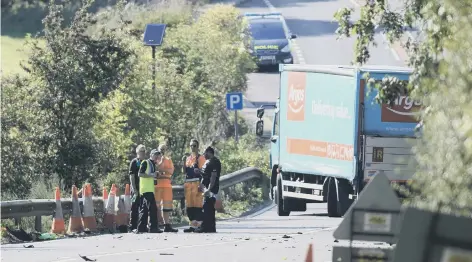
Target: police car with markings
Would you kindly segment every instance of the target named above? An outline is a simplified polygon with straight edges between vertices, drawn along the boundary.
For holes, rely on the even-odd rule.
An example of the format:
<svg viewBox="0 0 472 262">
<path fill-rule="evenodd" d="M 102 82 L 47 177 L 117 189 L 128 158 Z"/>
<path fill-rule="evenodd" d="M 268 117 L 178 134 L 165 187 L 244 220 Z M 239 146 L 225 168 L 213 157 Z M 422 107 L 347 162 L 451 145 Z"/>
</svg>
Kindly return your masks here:
<svg viewBox="0 0 472 262">
<path fill-rule="evenodd" d="M 297 36 L 289 32 L 281 13 L 276 12 L 274 13 L 245 13 L 244 16 L 247 20 L 248 24 L 248 29 L 251 39 L 250 52 L 256 59 L 257 66 L 285 64 L 293 64 L 293 57 L 291 53 L 291 45 L 290 40 L 296 38 Z"/>
</svg>

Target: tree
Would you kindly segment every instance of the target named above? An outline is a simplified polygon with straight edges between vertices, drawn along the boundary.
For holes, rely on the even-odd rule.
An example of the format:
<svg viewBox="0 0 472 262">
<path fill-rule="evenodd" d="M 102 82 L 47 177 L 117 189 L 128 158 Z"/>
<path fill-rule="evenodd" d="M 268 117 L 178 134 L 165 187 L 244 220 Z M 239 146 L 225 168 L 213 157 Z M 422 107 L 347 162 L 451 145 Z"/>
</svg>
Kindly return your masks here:
<svg viewBox="0 0 472 262">
<path fill-rule="evenodd" d="M 422 100 L 425 108 L 421 118 L 422 136 L 415 148 L 419 167 L 414 179 L 412 204 L 434 209 L 444 205 L 444 211 L 462 212 L 470 216 L 471 212 L 466 209 L 472 207 L 472 139 L 472 127 L 470 120 L 472 116 L 472 106 L 470 102 L 472 85 L 471 67 L 472 61 L 472 22 L 470 15 L 472 8 L 470 1 L 456 0 L 439 1 L 435 0 L 405 0 L 402 11 L 393 11 L 384 0 L 366 1 L 361 10 L 361 16 L 358 21 L 350 22 L 351 10 L 346 8 L 338 11 L 335 15 L 339 23 L 338 32 L 340 36 L 356 36 L 354 64 L 363 65 L 369 58 L 369 45 L 373 44 L 374 29 L 378 26 L 385 32 L 390 43 L 397 41 L 404 35 L 406 31 L 415 27 L 420 30 L 422 41 L 409 40 L 405 45 L 410 57 L 408 63 L 413 69 L 408 86 L 404 85 L 396 79 L 385 81 L 375 86 L 379 91 L 378 102 L 388 102 L 405 92 L 410 92 L 413 96 Z"/>
<path fill-rule="evenodd" d="M 34 172 L 31 165 L 34 155 L 32 151 L 34 144 L 31 138 L 34 133 L 34 125 L 30 125 L 34 119 L 31 117 L 34 111 L 35 106 L 34 101 L 31 96 L 35 94 L 35 89 L 30 87 L 31 82 L 26 79 L 19 76 L 11 76 L 9 77 L 2 77 L 1 121 L 1 165 L 2 173 L 1 177 L 2 181 L 1 185 L 2 193 L 2 197 L 17 199 L 28 195 L 31 183 L 34 179 Z"/>
<path fill-rule="evenodd" d="M 77 11 L 71 24 L 63 27 L 63 18 L 62 14 L 63 6 L 50 1 L 49 8 L 49 13 L 43 21 L 45 46 L 40 45 L 36 39 L 30 39 L 28 45 L 32 54 L 24 68 L 29 74 L 38 91 L 35 98 L 37 109 L 34 113 L 38 130 L 34 143 L 36 152 L 48 152 L 48 156 L 44 160 L 50 168 L 41 170 L 46 175 L 57 174 L 68 188 L 87 179 L 93 179 L 95 160 L 97 153 L 95 146 L 96 141 L 91 131 L 94 121 L 97 117 L 95 108 L 100 101 L 106 98 L 113 90 L 117 89 L 129 72 L 129 68 L 135 55 L 131 52 L 122 31 L 108 31 L 102 30 L 99 35 L 94 37 L 87 34 L 87 30 L 94 22 L 93 18 L 87 11 L 94 1 L 89 0 L 83 2 L 81 8 Z"/>
</svg>

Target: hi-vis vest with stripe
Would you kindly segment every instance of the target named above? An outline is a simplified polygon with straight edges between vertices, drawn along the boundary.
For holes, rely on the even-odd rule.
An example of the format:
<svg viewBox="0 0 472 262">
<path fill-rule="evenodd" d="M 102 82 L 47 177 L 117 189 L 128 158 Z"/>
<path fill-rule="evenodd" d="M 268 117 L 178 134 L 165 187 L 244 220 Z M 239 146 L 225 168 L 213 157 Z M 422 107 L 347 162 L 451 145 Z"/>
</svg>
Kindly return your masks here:
<svg viewBox="0 0 472 262">
<path fill-rule="evenodd" d="M 141 196 L 143 193 L 147 193 L 150 192 L 154 193 L 154 178 L 152 177 L 140 177 L 139 189 Z M 148 159 L 144 161 L 148 162 L 147 163 L 147 166 L 145 172 L 146 175 L 150 175 L 155 172 L 154 167 L 150 160 Z"/>
</svg>

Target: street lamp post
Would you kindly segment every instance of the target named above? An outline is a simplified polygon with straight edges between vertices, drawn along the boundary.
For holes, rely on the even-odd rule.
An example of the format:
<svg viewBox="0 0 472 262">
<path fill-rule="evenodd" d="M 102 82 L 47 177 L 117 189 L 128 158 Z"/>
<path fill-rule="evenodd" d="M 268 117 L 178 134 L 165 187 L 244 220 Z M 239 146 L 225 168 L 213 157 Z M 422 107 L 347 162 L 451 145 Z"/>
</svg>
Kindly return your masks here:
<svg viewBox="0 0 472 262">
<path fill-rule="evenodd" d="M 143 42 L 145 46 L 151 46 L 152 50 L 152 59 L 153 61 L 152 76 L 153 80 L 152 87 L 154 90 L 156 86 L 155 82 L 156 74 L 156 50 L 157 46 L 161 46 L 164 38 L 166 28 L 166 24 L 147 24 L 144 31 L 144 37 Z"/>
</svg>

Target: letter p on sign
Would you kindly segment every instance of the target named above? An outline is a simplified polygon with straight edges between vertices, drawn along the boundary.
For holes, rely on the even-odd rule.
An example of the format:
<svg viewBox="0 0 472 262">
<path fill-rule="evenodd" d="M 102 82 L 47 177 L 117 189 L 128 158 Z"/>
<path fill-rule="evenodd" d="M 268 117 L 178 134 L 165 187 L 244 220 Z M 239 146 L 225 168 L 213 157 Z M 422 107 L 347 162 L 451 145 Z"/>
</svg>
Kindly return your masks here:
<svg viewBox="0 0 472 262">
<path fill-rule="evenodd" d="M 242 93 L 230 93 L 226 94 L 226 109 L 229 110 L 242 110 L 243 108 L 243 97 Z"/>
</svg>

